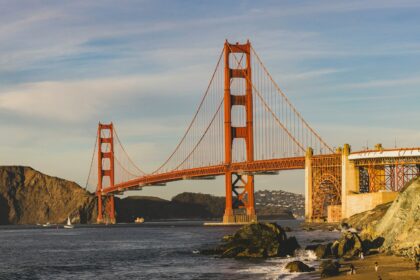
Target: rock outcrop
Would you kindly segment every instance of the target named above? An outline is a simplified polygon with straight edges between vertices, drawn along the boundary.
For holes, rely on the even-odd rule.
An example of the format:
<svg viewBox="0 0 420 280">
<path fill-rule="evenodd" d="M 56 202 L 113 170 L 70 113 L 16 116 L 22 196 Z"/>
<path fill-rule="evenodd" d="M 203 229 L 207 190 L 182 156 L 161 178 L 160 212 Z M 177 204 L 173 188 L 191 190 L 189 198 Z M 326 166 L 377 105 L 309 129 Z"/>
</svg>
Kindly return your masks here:
<svg viewBox="0 0 420 280">
<path fill-rule="evenodd" d="M 344 231 L 341 238 L 332 243 L 322 244 L 313 244 L 306 246 L 305 250 L 310 250 L 314 251 L 318 259 L 337 258 L 341 258 L 347 260 L 359 257 L 360 253 L 367 255 L 372 250 L 378 249 L 383 243 L 383 238 L 379 237 L 373 240 L 367 239 L 362 239 L 357 233 L 349 231 Z"/>
<path fill-rule="evenodd" d="M 300 261 L 292 261 L 287 264 L 285 268 L 289 270 L 289 272 L 310 272 L 315 270 L 315 268 L 310 267 L 304 263 Z"/>
<path fill-rule="evenodd" d="M 321 278 L 325 278 L 339 275 L 340 271 L 339 272 L 340 267 L 340 264 L 336 261 L 328 260 L 321 262 L 320 268 Z"/>
<path fill-rule="evenodd" d="M 0 224 L 29 224 L 44 223 L 48 222 L 53 223 L 63 223 L 70 217 L 73 223 L 89 223 L 95 221 L 96 206 L 94 196 L 87 192 L 76 183 L 43 174 L 29 167 L 13 166 L 4 166 L 0 168 Z"/>
<path fill-rule="evenodd" d="M 352 216 L 346 221 L 351 225 L 362 230 L 361 236 L 364 238 L 369 238 L 373 240 L 370 246 L 377 246 L 377 244 L 383 243 L 381 250 L 390 252 L 397 255 L 412 257 L 412 251 L 414 246 L 420 243 L 420 178 L 417 178 L 405 186 L 405 187 L 398 196 L 392 203 L 386 205 L 382 205 L 372 210 Z"/>
<path fill-rule="evenodd" d="M 327 258 L 334 257 L 332 251 L 332 244 L 334 243 L 329 243 L 327 244 L 320 244 L 310 245 L 306 246 L 305 250 L 310 250 L 314 251 L 317 257 L 317 259 L 323 259 Z"/>
<path fill-rule="evenodd" d="M 391 206 L 392 202 L 388 202 L 390 203 L 381 204 L 375 207 L 374 209 L 356 214 L 345 220 L 345 224 L 349 224 L 350 225 L 354 228 L 360 231 L 364 231 L 363 235 L 364 234 L 367 227 L 376 225 L 378 221 L 380 221 L 385 214 L 389 208 Z"/>
<path fill-rule="evenodd" d="M 287 238 L 284 229 L 275 223 L 253 223 L 244 226 L 237 231 L 234 235 L 224 237 L 224 243 L 214 250 L 207 251 L 207 253 L 213 253 L 218 254 L 222 257 L 233 258 L 258 258 L 281 257 L 294 254 L 294 251 L 300 247 L 295 237 Z"/>
<path fill-rule="evenodd" d="M 384 237 L 384 241 L 383 248 L 399 255 L 410 255 L 413 247 L 418 244 L 420 244 L 420 177 L 406 187 L 399 195 L 389 208 L 383 217 L 374 228 L 374 237 Z"/>
</svg>

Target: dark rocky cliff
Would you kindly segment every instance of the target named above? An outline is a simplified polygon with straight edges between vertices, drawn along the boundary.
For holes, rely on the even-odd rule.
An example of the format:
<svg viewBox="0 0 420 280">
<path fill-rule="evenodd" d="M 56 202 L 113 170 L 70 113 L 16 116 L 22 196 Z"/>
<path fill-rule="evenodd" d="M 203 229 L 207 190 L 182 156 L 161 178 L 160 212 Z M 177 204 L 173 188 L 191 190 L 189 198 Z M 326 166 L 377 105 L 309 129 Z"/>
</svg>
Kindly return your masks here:
<svg viewBox="0 0 420 280">
<path fill-rule="evenodd" d="M 216 218 L 220 219 L 222 217 L 224 208 L 224 200 L 223 203 L 223 207 L 209 207 L 209 202 L 218 199 L 210 195 L 184 193 L 174 197 L 171 201 L 154 197 L 138 196 L 132 196 L 116 200 L 117 222 L 133 222 L 136 217 L 142 217 L 147 220 L 172 219 L 209 219 Z M 196 197 L 200 197 L 202 196 L 208 196 L 209 200 L 195 199 Z M 185 194 L 188 198 L 184 198 Z"/>
<path fill-rule="evenodd" d="M 170 201 L 154 197 L 134 196 L 116 200 L 117 222 L 133 222 L 136 217 L 143 217 L 147 220 L 166 219 L 213 219 L 220 220 L 224 214 L 225 202 L 225 198 L 206 194 L 184 192 L 173 197 Z M 286 209 L 275 207 L 259 205 L 256 209 L 259 219 L 294 219 L 292 212 Z"/>
<path fill-rule="evenodd" d="M 29 167 L 15 166 L 2 166 L 0 169 L 0 224 L 29 224 L 44 223 L 48 222 L 53 223 L 63 223 L 69 215 L 74 223 L 89 223 L 96 220 L 95 201 L 93 196 L 82 188 L 76 183 L 43 174 Z"/>
</svg>

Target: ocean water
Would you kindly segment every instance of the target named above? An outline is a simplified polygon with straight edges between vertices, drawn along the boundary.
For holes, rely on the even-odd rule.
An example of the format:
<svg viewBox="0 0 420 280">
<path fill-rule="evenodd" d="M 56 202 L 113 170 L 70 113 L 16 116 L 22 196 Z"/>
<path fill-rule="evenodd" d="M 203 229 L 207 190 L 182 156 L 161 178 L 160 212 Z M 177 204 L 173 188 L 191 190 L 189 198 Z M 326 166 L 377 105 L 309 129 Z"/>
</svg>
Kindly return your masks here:
<svg viewBox="0 0 420 280">
<path fill-rule="evenodd" d="M 307 264 L 315 266 L 319 264 L 315 259 L 313 252 L 301 250 L 295 258 L 278 258 L 257 261 L 225 259 L 199 254 L 197 250 L 218 244 L 222 236 L 234 232 L 236 228 L 222 227 L 204 227 L 201 222 L 183 222 L 165 222 L 147 223 L 139 225 L 91 226 L 78 226 L 74 229 L 31 227 L 0 227 L 0 279 L 160 279 L 314 279 L 307 274 L 290 274 L 283 268 L 288 262 L 295 259 L 304 260 Z M 318 231 L 305 232 L 298 230 L 299 221 L 276 221 L 283 226 L 290 226 L 295 230 L 287 235 L 295 235 L 302 247 L 314 239 L 332 240 L 338 237 L 339 233 Z"/>
</svg>

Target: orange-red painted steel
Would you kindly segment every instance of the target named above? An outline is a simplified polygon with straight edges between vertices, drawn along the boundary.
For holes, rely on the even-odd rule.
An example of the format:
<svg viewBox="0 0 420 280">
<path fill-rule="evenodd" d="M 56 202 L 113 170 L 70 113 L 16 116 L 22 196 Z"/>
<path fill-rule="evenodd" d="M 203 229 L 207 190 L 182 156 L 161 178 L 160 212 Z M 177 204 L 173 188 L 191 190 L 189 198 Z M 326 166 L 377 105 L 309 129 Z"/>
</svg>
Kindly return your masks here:
<svg viewBox="0 0 420 280">
<path fill-rule="evenodd" d="M 341 152 L 336 154 L 320 155 L 312 157 L 312 175 L 313 193 L 311 198 L 312 202 L 311 216 L 313 220 L 320 221 L 327 219 L 327 206 L 332 205 L 341 205 L 341 196 L 342 158 Z"/>
<path fill-rule="evenodd" d="M 268 160 L 262 160 L 250 162 L 237 163 L 233 163 L 229 166 L 225 165 L 219 165 L 181 170 L 158 174 L 151 174 L 136 178 L 132 180 L 111 186 L 104 187 L 101 192 L 104 194 L 115 193 L 150 185 L 170 182 L 174 181 L 185 180 L 203 177 L 224 175 L 228 172 L 239 174 L 250 174 L 263 172 L 289 170 L 305 169 L 305 157 L 294 157 L 292 158 L 284 158 Z M 319 155 L 312 157 L 322 159 L 332 156 L 336 156 L 335 155 Z"/>
<path fill-rule="evenodd" d="M 383 152 L 394 151 L 400 152 L 398 157 L 391 157 L 361 158 L 353 160 L 354 164 L 359 168 L 361 174 L 367 175 L 364 182 L 360 179 L 361 183 L 359 187 L 361 192 L 375 192 L 383 190 L 395 191 L 399 191 L 411 180 L 420 176 L 420 158 L 417 156 L 411 156 L 407 152 L 420 150 L 417 146 L 416 148 L 406 148 L 384 149 L 380 150 Z M 364 154 L 372 152 L 378 152 L 378 150 L 369 150 L 365 151 L 355 152 L 351 154 Z"/>
<path fill-rule="evenodd" d="M 225 165 L 229 167 L 232 163 L 232 148 L 235 138 L 242 138 L 245 140 L 246 152 L 246 162 L 253 162 L 254 158 L 253 121 L 253 102 L 251 78 L 251 46 L 249 41 L 245 44 L 231 44 L 226 41 L 224 47 L 225 62 L 224 81 L 224 104 L 225 136 Z M 243 175 L 234 173 L 230 170 L 225 171 L 226 181 L 226 188 L 225 221 L 233 221 L 234 209 L 245 208 L 247 217 L 248 215 L 251 221 L 255 216 L 254 193 L 254 179 L 252 174 Z M 246 115 L 245 127 L 232 127 L 232 105 L 244 107 Z M 245 94 L 240 93 L 242 97 L 235 97 L 238 95 L 233 95 L 231 91 L 231 83 L 234 78 L 245 79 Z M 246 55 L 246 65 L 244 69 L 239 63 L 237 68 L 230 68 L 230 54 L 240 53 Z M 238 178 L 234 181 L 231 180 L 233 175 Z M 240 193 L 236 190 L 240 188 L 244 190 Z M 234 202 L 233 198 L 233 194 L 237 195 Z M 236 103 L 235 100 L 241 100 Z"/>
<path fill-rule="evenodd" d="M 255 173 L 267 171 L 293 170 L 298 169 L 304 169 L 305 165 L 305 157 L 296 157 L 294 158 L 288 158 L 268 160 L 264 160 L 249 162 L 237 163 L 233 163 L 229 166 L 225 165 L 219 165 L 207 167 L 194 168 L 190 169 L 173 171 L 165 173 L 147 175 L 140 177 L 112 186 L 104 187 L 101 192 L 104 194 L 119 192 L 144 186 L 188 179 L 212 176 L 224 175 L 228 172 L 240 174 Z"/>
<path fill-rule="evenodd" d="M 98 128 L 98 173 L 98 180 L 96 193 L 98 201 L 98 209 L 97 222 L 100 223 L 104 221 L 103 212 L 103 195 L 104 197 L 103 187 L 104 177 L 108 177 L 109 187 L 113 187 L 115 182 L 114 152 L 114 132 L 112 123 L 108 124 L 103 124 L 99 123 Z M 115 223 L 115 215 L 114 196 L 110 194 L 105 196 L 106 208 L 105 210 L 107 222 Z M 107 168 L 104 165 L 104 159 L 108 160 Z M 103 151 L 104 145 L 105 147 L 105 151 Z"/>
</svg>

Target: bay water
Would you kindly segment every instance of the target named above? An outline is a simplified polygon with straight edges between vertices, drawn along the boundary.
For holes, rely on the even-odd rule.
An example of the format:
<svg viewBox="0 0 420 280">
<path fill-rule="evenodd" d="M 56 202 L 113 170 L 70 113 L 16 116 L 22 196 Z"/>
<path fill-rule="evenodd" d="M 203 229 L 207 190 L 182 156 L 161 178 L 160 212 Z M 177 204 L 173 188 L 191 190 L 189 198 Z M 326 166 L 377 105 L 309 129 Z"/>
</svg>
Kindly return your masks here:
<svg viewBox="0 0 420 280">
<path fill-rule="evenodd" d="M 121 224 L 110 226 L 100 226 L 78 225 L 73 229 L 65 229 L 61 226 L 44 227 L 40 226 L 0 226 L 0 279 L 162 279 L 317 279 L 314 274 L 306 274 L 290 273 L 283 267 L 292 260 L 301 260 L 311 266 L 320 265 L 312 251 L 299 250 L 295 257 L 260 260 L 245 260 L 225 259 L 199 254 L 201 249 L 215 246 L 220 243 L 222 236 L 233 233 L 237 228 L 233 227 L 204 227 L 202 221 L 172 221 L 168 222 L 149 222 L 139 225 Z M 287 236 L 295 236 L 303 248 L 315 239 L 328 241 L 338 238 L 339 232 L 319 231 L 303 231 L 299 229 L 300 220 L 281 220 L 276 222 L 282 226 L 290 226 L 293 230 Z"/>
</svg>

